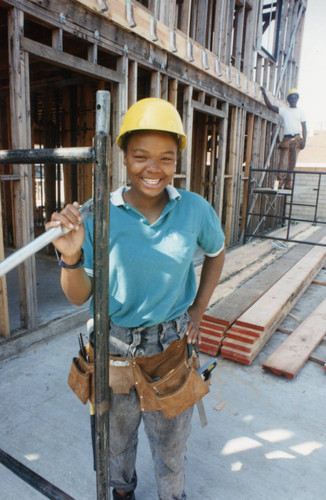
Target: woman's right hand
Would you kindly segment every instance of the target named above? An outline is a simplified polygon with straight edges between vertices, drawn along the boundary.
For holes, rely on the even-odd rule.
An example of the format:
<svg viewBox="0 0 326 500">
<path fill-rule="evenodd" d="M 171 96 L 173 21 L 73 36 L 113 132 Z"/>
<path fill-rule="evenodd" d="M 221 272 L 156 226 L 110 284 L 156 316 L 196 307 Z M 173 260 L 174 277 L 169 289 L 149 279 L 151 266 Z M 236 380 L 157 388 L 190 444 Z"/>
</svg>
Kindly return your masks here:
<svg viewBox="0 0 326 500">
<path fill-rule="evenodd" d="M 64 262 L 68 264 L 74 260 L 79 261 L 81 249 L 85 239 L 85 232 L 84 225 L 80 224 L 81 218 L 78 201 L 72 204 L 68 204 L 59 212 L 53 213 L 50 221 L 45 224 L 45 229 L 47 230 L 62 225 L 71 231 L 56 239 L 52 242 L 56 249 L 61 253 L 61 257 Z"/>
</svg>

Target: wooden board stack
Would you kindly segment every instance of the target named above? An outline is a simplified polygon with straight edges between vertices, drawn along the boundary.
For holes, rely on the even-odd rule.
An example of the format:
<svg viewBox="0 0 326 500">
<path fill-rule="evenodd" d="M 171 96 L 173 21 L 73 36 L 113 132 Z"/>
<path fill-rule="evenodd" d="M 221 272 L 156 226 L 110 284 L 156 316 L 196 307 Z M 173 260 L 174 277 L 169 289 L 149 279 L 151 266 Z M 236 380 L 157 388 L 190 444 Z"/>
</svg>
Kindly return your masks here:
<svg viewBox="0 0 326 500">
<path fill-rule="evenodd" d="M 211 355 L 216 356 L 220 349 L 225 333 L 230 326 L 230 322 L 225 321 L 222 319 L 216 318 L 209 314 L 205 314 L 202 321 L 200 325 L 201 338 L 201 342 L 199 346 L 200 351 Z"/>
<path fill-rule="evenodd" d="M 252 305 L 294 265 L 305 255 L 310 251 L 309 245 L 295 245 L 278 259 L 257 274 L 253 275 L 246 283 L 233 291 L 231 295 L 227 296 L 209 309 L 204 316 L 200 326 L 201 334 L 201 343 L 199 346 L 200 351 L 210 355 L 216 356 L 220 350 L 225 334 L 239 317 L 242 314 Z M 326 234 L 325 227 L 317 230 L 315 234 L 309 238 L 317 242 Z"/>
<path fill-rule="evenodd" d="M 326 248 L 321 246 L 316 246 L 311 250 L 302 258 L 282 277 L 248 309 L 240 316 L 232 326 L 228 329 L 222 342 L 221 355 L 226 358 L 234 360 L 247 365 L 250 365 L 277 328 L 294 306 L 323 266 L 326 260 Z M 322 238 L 321 243 L 326 244 L 326 238 Z"/>
<path fill-rule="evenodd" d="M 312 353 L 321 342 L 326 334 L 326 299 L 319 304 L 319 305 L 294 331 L 269 357 L 262 365 L 262 367 L 271 371 L 278 375 L 285 375 L 292 379 L 295 377 Z"/>
</svg>

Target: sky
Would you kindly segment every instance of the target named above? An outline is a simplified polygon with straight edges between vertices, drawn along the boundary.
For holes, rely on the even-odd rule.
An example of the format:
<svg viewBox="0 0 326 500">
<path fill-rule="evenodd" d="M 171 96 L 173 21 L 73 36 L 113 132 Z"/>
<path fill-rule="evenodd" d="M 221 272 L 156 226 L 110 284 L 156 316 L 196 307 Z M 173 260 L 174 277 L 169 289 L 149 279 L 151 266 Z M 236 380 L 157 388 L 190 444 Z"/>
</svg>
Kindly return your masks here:
<svg viewBox="0 0 326 500">
<path fill-rule="evenodd" d="M 298 89 L 300 94 L 300 99 L 297 106 L 304 110 L 306 116 L 308 129 L 311 133 L 314 130 L 326 130 L 326 101 L 325 97 L 326 83 L 326 0 L 307 0 L 307 10 L 305 16 L 305 22 L 300 65 Z"/>
</svg>

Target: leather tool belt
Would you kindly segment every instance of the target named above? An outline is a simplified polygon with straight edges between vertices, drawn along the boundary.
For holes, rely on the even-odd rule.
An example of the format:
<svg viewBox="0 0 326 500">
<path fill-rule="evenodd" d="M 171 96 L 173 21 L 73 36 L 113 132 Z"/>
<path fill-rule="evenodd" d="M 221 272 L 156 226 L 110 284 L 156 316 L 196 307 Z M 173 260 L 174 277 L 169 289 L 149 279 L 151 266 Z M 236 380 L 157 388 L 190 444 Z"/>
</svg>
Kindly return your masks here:
<svg viewBox="0 0 326 500">
<path fill-rule="evenodd" d="M 167 418 L 175 417 L 198 402 L 210 389 L 197 372 L 199 361 L 193 348 L 189 357 L 187 339 L 185 337 L 179 341 L 172 342 L 165 352 L 150 357 L 134 358 L 128 358 L 109 356 L 109 385 L 115 394 L 128 394 L 131 388 L 135 386 L 139 399 L 141 411 L 161 410 Z M 68 384 L 73 391 L 84 404 L 89 400 L 94 404 L 94 351 L 88 343 L 85 347 L 87 360 L 83 358 L 79 350 L 79 357 L 73 358 L 68 380 Z"/>
</svg>

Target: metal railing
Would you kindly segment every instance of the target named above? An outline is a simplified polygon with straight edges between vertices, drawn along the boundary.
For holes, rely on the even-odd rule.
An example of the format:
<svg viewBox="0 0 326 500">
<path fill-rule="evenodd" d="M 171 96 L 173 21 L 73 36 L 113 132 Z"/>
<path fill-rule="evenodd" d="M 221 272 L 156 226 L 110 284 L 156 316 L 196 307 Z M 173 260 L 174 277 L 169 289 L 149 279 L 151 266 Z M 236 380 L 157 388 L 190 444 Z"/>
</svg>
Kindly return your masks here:
<svg viewBox="0 0 326 500">
<path fill-rule="evenodd" d="M 326 176 L 326 172 L 320 172 L 305 170 L 300 170 L 286 171 L 278 169 L 258 169 L 251 168 L 250 171 L 248 197 L 252 196 L 256 203 L 258 196 L 264 196 L 267 206 L 266 211 L 253 211 L 255 203 L 251 204 L 250 209 L 247 213 L 244 236 L 245 242 L 249 242 L 252 237 L 257 237 L 267 239 L 272 239 L 289 242 L 323 246 L 326 245 L 314 241 L 304 240 L 304 241 L 296 239 L 290 237 L 290 224 L 296 222 L 307 222 L 313 224 L 326 224 L 326 220 L 322 220 L 318 215 L 318 211 L 320 198 L 321 182 L 322 176 Z M 310 175 L 318 176 L 317 185 L 313 190 L 316 191 L 315 203 L 307 203 L 295 202 L 295 195 L 296 175 Z M 251 173 L 262 171 L 266 174 L 275 174 L 287 172 L 292 178 L 292 190 L 283 189 L 262 188 L 261 184 L 256 182 Z M 269 218 L 280 220 L 282 226 L 286 226 L 286 234 L 284 238 L 271 236 L 267 234 L 259 233 L 260 226 Z M 310 207 L 314 212 L 312 218 L 297 217 L 293 215 L 293 208 L 297 206 L 304 207 Z M 258 221 L 255 227 L 249 230 L 250 221 L 252 217 L 258 217 Z M 280 198 L 284 199 L 281 209 L 282 213 L 278 212 L 276 203 Z"/>
</svg>

